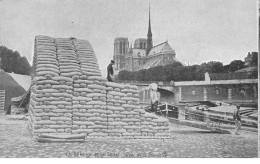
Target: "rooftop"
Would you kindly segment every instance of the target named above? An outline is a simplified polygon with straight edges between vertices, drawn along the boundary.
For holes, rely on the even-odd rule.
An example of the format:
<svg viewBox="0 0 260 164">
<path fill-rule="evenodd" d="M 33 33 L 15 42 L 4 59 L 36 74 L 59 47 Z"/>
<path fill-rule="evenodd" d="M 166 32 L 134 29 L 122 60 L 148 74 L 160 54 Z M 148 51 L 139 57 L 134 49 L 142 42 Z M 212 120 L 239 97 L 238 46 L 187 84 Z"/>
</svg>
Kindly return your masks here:
<svg viewBox="0 0 260 164">
<path fill-rule="evenodd" d="M 165 53 L 176 54 L 175 52 L 168 43 L 168 41 L 166 41 L 153 47 L 149 53 L 148 56 L 152 56 L 159 53 Z"/>
<path fill-rule="evenodd" d="M 121 40 L 128 40 L 128 38 L 126 37 L 116 37 L 114 41 Z"/>
</svg>

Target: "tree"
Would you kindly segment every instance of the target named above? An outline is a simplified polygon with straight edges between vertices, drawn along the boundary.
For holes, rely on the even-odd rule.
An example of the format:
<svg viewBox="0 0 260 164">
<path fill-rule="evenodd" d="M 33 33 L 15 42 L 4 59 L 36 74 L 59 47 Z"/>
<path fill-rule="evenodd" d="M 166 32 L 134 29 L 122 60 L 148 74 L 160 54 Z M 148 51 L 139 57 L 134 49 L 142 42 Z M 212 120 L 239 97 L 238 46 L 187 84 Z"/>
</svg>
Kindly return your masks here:
<svg viewBox="0 0 260 164">
<path fill-rule="evenodd" d="M 13 72 L 19 74 L 29 75 L 31 70 L 31 67 L 26 57 L 21 57 L 18 51 L 13 51 L 4 46 L 0 46 L 0 56 L 2 64 L 1 68 L 6 72 Z"/>
<path fill-rule="evenodd" d="M 18 68 L 21 68 L 15 73 L 26 75 L 30 75 L 31 71 L 31 68 L 28 61 L 26 57 L 21 57 L 16 61 L 20 64 L 18 64 Z"/>
<path fill-rule="evenodd" d="M 208 67 L 210 68 L 210 72 L 208 73 L 222 73 L 223 71 L 223 63 L 215 61 L 211 61 L 207 63 Z"/>
<path fill-rule="evenodd" d="M 228 64 L 229 65 L 224 65 L 223 68 L 223 73 L 230 73 L 230 65 Z"/>
<path fill-rule="evenodd" d="M 135 73 L 136 74 L 134 78 L 134 80 L 141 81 L 146 81 L 146 69 L 142 69 L 144 70 L 141 70 Z"/>
<path fill-rule="evenodd" d="M 196 76 L 198 79 L 196 80 L 203 80 L 204 78 L 204 76 L 206 72 L 211 73 L 223 73 L 224 67 L 223 68 L 223 63 L 215 61 L 209 61 L 211 62 L 205 63 L 205 62 L 200 65 L 196 67 Z"/>
<path fill-rule="evenodd" d="M 229 65 L 229 70 L 227 71 L 231 72 L 234 72 L 240 69 L 246 68 L 245 67 L 244 62 L 240 60 L 236 60 L 232 61 Z"/>
<path fill-rule="evenodd" d="M 127 80 L 129 76 L 130 72 L 126 70 L 121 70 L 118 74 L 118 79 L 121 80 Z"/>
<path fill-rule="evenodd" d="M 193 66 L 187 66 L 183 68 L 185 68 L 183 72 L 183 73 L 184 78 L 185 76 L 184 81 L 191 81 L 196 80 L 197 76 L 196 75 L 196 70 L 197 66 L 195 65 Z"/>
<path fill-rule="evenodd" d="M 10 61 L 10 58 L 13 52 L 13 51 L 9 49 L 4 46 L 2 46 L 1 45 L 0 50 L 1 48 L 0 55 L 2 62 L 2 69 L 6 72 L 12 72 L 12 68 L 10 64 L 9 65 Z"/>
<path fill-rule="evenodd" d="M 207 71 L 210 75 L 216 73 L 218 78 L 219 75 L 220 77 L 219 73 L 229 73 L 245 67 L 245 63 L 240 60 L 234 60 L 228 65 L 223 66 L 223 63 L 216 61 L 205 62 L 200 65 L 186 66 L 182 66 L 182 64 L 177 62 L 176 63 L 164 66 L 158 66 L 150 68 L 146 70 L 142 70 L 134 72 L 130 72 L 130 75 L 125 72 L 124 78 L 122 74 L 121 76 L 126 80 L 145 81 L 169 81 L 167 82 L 174 81 L 192 81 L 194 80 L 201 81 L 205 79 L 205 74 Z"/>
</svg>

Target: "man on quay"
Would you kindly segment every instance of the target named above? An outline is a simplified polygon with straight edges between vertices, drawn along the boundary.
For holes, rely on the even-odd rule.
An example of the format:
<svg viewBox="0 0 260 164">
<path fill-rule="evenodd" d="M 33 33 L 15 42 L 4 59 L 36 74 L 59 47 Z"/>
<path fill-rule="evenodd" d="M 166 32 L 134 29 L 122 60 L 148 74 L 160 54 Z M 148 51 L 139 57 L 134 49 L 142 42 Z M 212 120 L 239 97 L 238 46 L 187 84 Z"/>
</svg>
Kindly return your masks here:
<svg viewBox="0 0 260 164">
<path fill-rule="evenodd" d="M 241 121 L 240 110 L 239 111 L 240 107 L 238 104 L 236 108 L 234 111 L 233 118 L 235 122 L 235 134 L 238 135 L 239 135 L 238 131 L 241 129 L 241 125 L 242 125 Z"/>
<path fill-rule="evenodd" d="M 158 92 L 158 88 L 157 84 L 153 83 L 152 84 L 151 83 L 149 87 L 150 91 L 150 95 L 151 111 L 153 112 L 157 112 L 158 108 L 158 106 L 160 98 L 160 93 Z"/>
</svg>

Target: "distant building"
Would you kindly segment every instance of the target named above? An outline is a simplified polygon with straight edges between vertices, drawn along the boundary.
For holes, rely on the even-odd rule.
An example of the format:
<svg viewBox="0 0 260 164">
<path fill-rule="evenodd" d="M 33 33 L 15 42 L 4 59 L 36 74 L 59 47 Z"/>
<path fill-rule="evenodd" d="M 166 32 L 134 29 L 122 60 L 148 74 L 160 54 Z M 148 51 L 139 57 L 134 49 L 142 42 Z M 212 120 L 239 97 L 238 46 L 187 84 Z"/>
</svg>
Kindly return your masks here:
<svg viewBox="0 0 260 164">
<path fill-rule="evenodd" d="M 252 67 L 257 66 L 258 60 L 258 52 L 250 52 L 252 53 L 248 52 L 248 54 L 246 58 L 245 59 L 245 66 L 250 67 Z"/>
<path fill-rule="evenodd" d="M 114 44 L 114 53 L 113 58 L 115 62 L 115 69 L 117 70 L 124 69 L 125 67 L 125 56 L 128 52 L 129 46 L 128 38 L 119 37 L 115 39 Z"/>
<path fill-rule="evenodd" d="M 113 57 L 116 63 L 115 66 L 115 70 L 120 70 L 137 71 L 143 69 L 148 69 L 152 67 L 158 66 L 162 66 L 174 63 L 175 62 L 181 62 L 176 58 L 176 54 L 167 41 L 164 42 L 153 47 L 152 34 L 150 18 L 150 7 L 149 10 L 149 20 L 147 38 L 140 38 L 136 39 L 134 43 L 134 47 L 132 47 L 132 44 L 129 48 L 129 43 L 128 38 L 121 37 L 117 37 L 114 41 L 114 55 Z"/>
</svg>

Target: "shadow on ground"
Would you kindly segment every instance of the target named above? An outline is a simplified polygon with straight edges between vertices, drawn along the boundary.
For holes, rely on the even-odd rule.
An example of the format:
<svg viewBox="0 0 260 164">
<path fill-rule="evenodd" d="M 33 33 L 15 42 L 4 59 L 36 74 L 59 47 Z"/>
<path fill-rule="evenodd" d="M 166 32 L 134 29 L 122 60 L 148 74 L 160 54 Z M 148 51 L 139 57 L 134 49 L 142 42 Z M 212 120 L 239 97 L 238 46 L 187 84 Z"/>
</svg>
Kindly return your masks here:
<svg viewBox="0 0 260 164">
<path fill-rule="evenodd" d="M 216 134 L 219 132 L 206 131 L 192 130 L 172 130 L 174 131 L 170 131 L 176 134 Z"/>
</svg>

